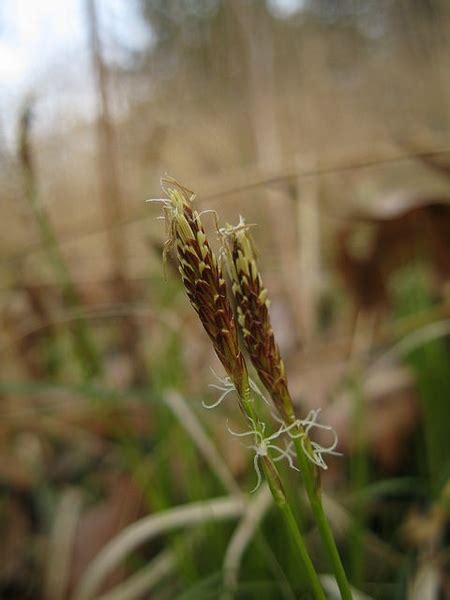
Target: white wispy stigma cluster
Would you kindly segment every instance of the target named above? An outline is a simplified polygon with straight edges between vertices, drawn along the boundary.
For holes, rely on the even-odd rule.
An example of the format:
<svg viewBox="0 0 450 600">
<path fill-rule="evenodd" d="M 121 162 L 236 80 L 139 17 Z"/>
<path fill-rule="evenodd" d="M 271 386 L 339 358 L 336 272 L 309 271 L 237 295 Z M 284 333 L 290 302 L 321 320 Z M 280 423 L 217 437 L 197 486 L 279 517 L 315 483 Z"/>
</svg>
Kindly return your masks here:
<svg viewBox="0 0 450 600">
<path fill-rule="evenodd" d="M 228 395 L 233 392 L 237 392 L 236 387 L 229 376 L 221 377 L 211 368 L 210 370 L 218 381 L 220 384 L 208 384 L 208 387 L 216 389 L 222 392 L 219 398 L 211 404 L 208 404 L 202 401 L 202 406 L 207 409 L 211 409 L 219 406 Z M 269 400 L 265 397 L 255 382 L 249 377 L 249 385 L 252 391 L 267 404 L 270 404 Z"/>
<path fill-rule="evenodd" d="M 240 215 L 238 224 L 234 226 L 228 224 L 224 227 L 216 227 L 218 233 L 221 238 L 225 238 L 230 237 L 234 234 L 242 230 L 246 230 L 256 226 L 256 224 L 252 223 L 249 224 L 245 222 L 245 219 Z"/>
<path fill-rule="evenodd" d="M 324 425 L 317 422 L 321 409 L 312 409 L 305 419 L 298 419 L 290 425 L 288 427 L 277 415 L 273 414 L 274 418 L 284 426 L 284 432 L 288 434 L 291 439 L 300 439 L 302 448 L 305 454 L 312 463 L 325 470 L 328 468 L 323 456 L 324 455 L 342 456 L 342 453 L 335 451 L 339 440 L 336 431 L 330 426 Z M 310 431 L 315 428 L 331 432 L 333 438 L 332 443 L 328 446 L 324 446 L 310 439 Z M 288 445 L 290 453 L 292 446 Z"/>
<path fill-rule="evenodd" d="M 209 384 L 208 387 L 216 389 L 222 392 L 220 396 L 217 401 L 213 402 L 212 404 L 208 404 L 202 401 L 202 406 L 207 409 L 211 409 L 216 407 L 220 405 L 225 398 L 232 392 L 236 392 L 236 388 L 234 384 L 229 376 L 221 377 L 215 373 L 215 372 L 211 367 L 211 371 L 218 381 L 220 385 L 216 384 Z"/>
<path fill-rule="evenodd" d="M 166 226 L 166 230 L 169 235 L 168 239 L 164 242 L 163 249 L 163 263 L 165 268 L 167 256 L 169 252 L 174 244 L 174 238 L 173 233 L 170 229 L 171 218 L 175 214 L 176 210 L 171 190 L 166 190 L 163 185 L 163 189 L 170 196 L 167 198 L 151 198 L 146 200 L 146 202 L 161 204 L 163 212 L 163 214 L 155 218 L 158 220 L 163 220 Z"/>
<path fill-rule="evenodd" d="M 232 431 L 227 424 L 228 431 L 234 436 L 239 437 L 254 436 L 255 443 L 247 447 L 255 451 L 254 461 L 254 467 L 257 477 L 257 481 L 255 486 L 250 493 L 254 493 L 259 488 L 262 481 L 262 477 L 259 462 L 259 458 L 269 456 L 269 451 L 278 453 L 277 456 L 271 456 L 272 462 L 277 462 L 283 459 L 287 460 L 291 468 L 297 471 L 300 471 L 294 464 L 292 459 L 293 451 L 292 447 L 293 443 L 292 441 L 283 449 L 276 445 L 274 441 L 287 431 L 285 425 L 281 425 L 277 431 L 269 436 L 265 437 L 266 424 L 263 422 L 259 423 L 259 428 L 253 419 L 249 419 L 253 427 L 249 431 L 241 432 Z"/>
<path fill-rule="evenodd" d="M 216 230 L 218 237 L 222 244 L 219 250 L 219 255 L 222 261 L 226 263 L 227 252 L 225 243 L 227 239 L 231 238 L 235 234 L 243 230 L 247 230 L 257 226 L 255 223 L 246 223 L 244 218 L 240 214 L 239 221 L 237 225 L 232 225 L 227 223 L 224 227 L 220 227 L 217 219 L 216 222 Z"/>
</svg>

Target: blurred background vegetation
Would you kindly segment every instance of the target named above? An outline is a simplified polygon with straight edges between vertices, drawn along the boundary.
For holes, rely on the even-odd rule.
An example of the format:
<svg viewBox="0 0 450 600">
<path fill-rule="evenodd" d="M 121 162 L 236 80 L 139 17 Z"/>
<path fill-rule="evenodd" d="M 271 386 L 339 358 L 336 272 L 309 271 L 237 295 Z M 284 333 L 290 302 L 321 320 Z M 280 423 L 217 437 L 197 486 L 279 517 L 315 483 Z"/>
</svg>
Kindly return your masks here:
<svg viewBox="0 0 450 600">
<path fill-rule="evenodd" d="M 75 0 L 62 3 L 4 0 L 0 9 L 0 205 L 2 228 L 0 243 L 0 597 L 18 599 L 224 598 L 221 570 L 242 515 L 240 491 L 253 488 L 252 456 L 225 429 L 226 418 L 240 430 L 240 413 L 231 401 L 215 412 L 202 410 L 201 401 L 215 398 L 208 386 L 216 360 L 169 261 L 165 279 L 160 255 L 165 237 L 156 206 L 144 202 L 161 196 L 159 178 L 167 172 L 196 192 L 200 209 L 217 209 L 222 221 L 236 222 L 242 213 L 252 224 L 264 277 L 272 298 L 271 313 L 300 415 L 322 406 L 324 421 L 336 427 L 342 454 L 323 475 L 326 505 L 351 580 L 363 598 L 429 600 L 450 597 L 448 516 L 450 501 L 450 303 L 450 5 L 442 0 Z M 301 598 L 301 578 L 277 515 L 265 496 L 251 498 L 261 523 L 251 527 L 242 555 L 234 598 Z M 292 496 L 320 573 L 330 572 L 296 477 L 289 473 Z M 177 508 L 227 496 L 229 516 L 211 520 L 206 504 L 196 522 L 177 520 Z M 160 527 L 166 510 L 169 528 L 152 537 L 145 529 L 148 520 Z M 141 531 L 142 538 L 127 545 L 126 535 Z M 114 560 L 104 550 L 110 542 L 119 553 Z M 204 215 L 213 237 L 213 219 Z"/>
</svg>

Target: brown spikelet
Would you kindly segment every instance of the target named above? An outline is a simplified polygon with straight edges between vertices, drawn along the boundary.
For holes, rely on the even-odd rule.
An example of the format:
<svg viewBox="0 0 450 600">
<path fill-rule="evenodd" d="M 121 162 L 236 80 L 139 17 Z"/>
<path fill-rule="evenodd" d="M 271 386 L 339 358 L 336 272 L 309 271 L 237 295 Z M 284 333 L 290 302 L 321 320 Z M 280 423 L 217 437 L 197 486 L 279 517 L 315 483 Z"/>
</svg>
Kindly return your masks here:
<svg viewBox="0 0 450 600">
<path fill-rule="evenodd" d="M 174 179 L 164 179 L 163 186 L 169 198 L 163 203 L 170 230 L 169 243 L 175 247 L 178 266 L 186 292 L 205 329 L 213 344 L 217 356 L 236 387 L 240 398 L 248 388 L 248 375 L 244 359 L 240 350 L 233 312 L 227 296 L 226 284 L 219 264 L 209 245 L 199 214 L 193 207 L 194 194 L 178 184 Z"/>
<path fill-rule="evenodd" d="M 289 394 L 285 369 L 273 331 L 268 310 L 269 302 L 257 265 L 252 241 L 242 218 L 239 226 L 224 228 L 224 237 L 227 249 L 227 261 L 232 282 L 232 289 L 235 297 L 238 320 L 250 358 L 262 382 L 270 394 L 280 415 L 289 422 L 293 416 L 292 402 Z"/>
</svg>

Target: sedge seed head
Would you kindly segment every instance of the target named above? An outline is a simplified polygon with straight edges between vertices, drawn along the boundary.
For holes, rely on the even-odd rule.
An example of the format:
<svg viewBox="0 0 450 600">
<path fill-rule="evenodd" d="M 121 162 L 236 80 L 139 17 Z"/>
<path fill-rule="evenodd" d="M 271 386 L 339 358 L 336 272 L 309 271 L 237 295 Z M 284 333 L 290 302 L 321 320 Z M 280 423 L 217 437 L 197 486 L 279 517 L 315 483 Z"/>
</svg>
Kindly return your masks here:
<svg viewBox="0 0 450 600">
<path fill-rule="evenodd" d="M 162 183 L 168 199 L 162 200 L 169 236 L 165 251 L 174 247 L 182 281 L 190 301 L 212 342 L 217 355 L 236 388 L 240 397 L 248 383 L 248 377 L 245 362 L 239 347 L 236 325 L 232 309 L 227 296 L 226 283 L 219 264 L 209 245 L 199 214 L 193 205 L 195 196 L 191 191 L 177 183 L 174 179 L 165 178 Z"/>
<path fill-rule="evenodd" d="M 270 319 L 268 293 L 264 285 L 257 265 L 255 248 L 247 227 L 241 216 L 238 226 L 225 228 L 221 231 L 226 249 L 226 255 L 229 274 L 232 281 L 232 289 L 236 302 L 237 319 L 242 332 L 246 347 L 252 362 L 261 380 L 273 399 L 278 411 L 283 418 L 289 419 L 292 414 L 292 405 L 289 394 L 285 369 L 278 345 L 275 339 Z"/>
</svg>

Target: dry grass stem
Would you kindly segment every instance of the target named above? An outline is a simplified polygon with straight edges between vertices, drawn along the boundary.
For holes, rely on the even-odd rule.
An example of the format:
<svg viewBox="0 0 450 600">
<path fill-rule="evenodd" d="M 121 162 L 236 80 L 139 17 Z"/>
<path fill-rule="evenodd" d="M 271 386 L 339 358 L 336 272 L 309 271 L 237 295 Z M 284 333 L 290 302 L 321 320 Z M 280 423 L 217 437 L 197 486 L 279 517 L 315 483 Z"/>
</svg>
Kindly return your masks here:
<svg viewBox="0 0 450 600">
<path fill-rule="evenodd" d="M 271 506 L 273 501 L 272 496 L 267 483 L 264 483 L 258 491 L 256 497 L 249 503 L 244 515 L 235 530 L 227 548 L 223 562 L 224 584 L 225 590 L 221 597 L 221 600 L 232 600 L 238 580 L 239 570 L 245 550 L 251 542 L 260 523 Z"/>
<path fill-rule="evenodd" d="M 78 489 L 69 489 L 64 492 L 58 505 L 52 527 L 48 550 L 48 556 L 46 561 L 45 592 L 45 596 L 46 600 L 63 600 L 66 596 L 68 583 L 69 579 L 74 537 L 82 505 L 82 496 Z"/>
<path fill-rule="evenodd" d="M 97 590 L 108 573 L 113 570 L 134 550 L 142 544 L 164 533 L 175 529 L 213 521 L 227 520 L 239 517 L 245 511 L 246 505 L 242 498 L 228 497 L 223 497 L 207 501 L 194 503 L 160 512 L 144 518 L 127 527 L 111 541 L 107 544 L 90 564 L 74 594 L 74 600 L 92 600 Z"/>
<path fill-rule="evenodd" d="M 213 443 L 193 411 L 183 397 L 178 393 L 171 391 L 165 395 L 165 401 L 177 418 L 180 424 L 186 431 L 189 435 L 192 442 L 198 449 L 207 463 L 229 493 L 235 495 L 239 495 L 242 493 L 226 463 L 220 455 Z"/>
<path fill-rule="evenodd" d="M 134 600 L 143 597 L 144 594 L 149 594 L 161 581 L 169 576 L 175 569 L 178 563 L 178 558 L 172 550 L 164 550 L 146 566 L 110 591 L 98 597 L 98 600 Z"/>
<path fill-rule="evenodd" d="M 450 318 L 444 320 L 428 324 L 416 330 L 405 336 L 368 366 L 367 373 L 373 372 L 387 364 L 394 362 L 406 356 L 419 347 L 433 340 L 450 335 Z"/>
</svg>

